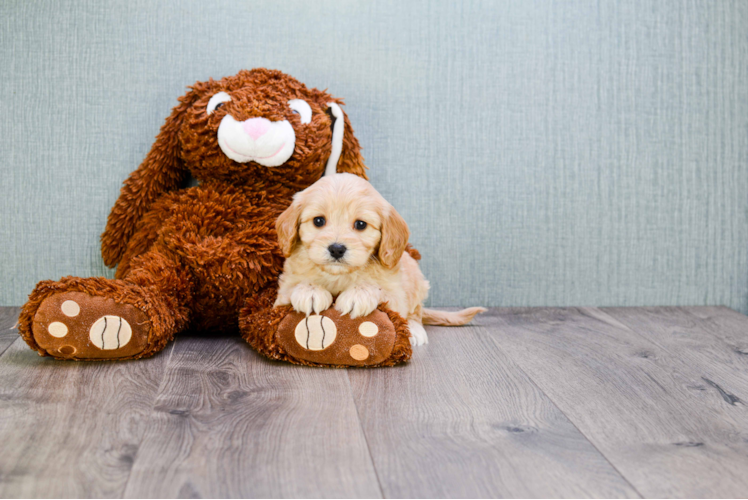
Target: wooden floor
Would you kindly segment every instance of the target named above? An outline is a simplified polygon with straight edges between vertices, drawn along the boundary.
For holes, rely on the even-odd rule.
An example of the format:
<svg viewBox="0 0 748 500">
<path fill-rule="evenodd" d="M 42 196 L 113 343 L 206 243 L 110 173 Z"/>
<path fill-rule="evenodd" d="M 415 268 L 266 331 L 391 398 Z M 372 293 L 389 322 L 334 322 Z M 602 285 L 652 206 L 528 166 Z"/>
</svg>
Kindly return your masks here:
<svg viewBox="0 0 748 500">
<path fill-rule="evenodd" d="M 746 497 L 748 485 L 748 318 L 727 308 L 697 307 L 689 308 L 643 308 L 495 309 L 477 319 L 473 327 L 428 329 L 430 344 L 417 349 L 410 364 L 397 368 L 336 370 L 299 367 L 261 359 L 241 339 L 182 336 L 155 358 L 140 361 L 81 363 L 55 361 L 30 351 L 13 329 L 18 308 L 0 308 L 0 497 Z"/>
</svg>

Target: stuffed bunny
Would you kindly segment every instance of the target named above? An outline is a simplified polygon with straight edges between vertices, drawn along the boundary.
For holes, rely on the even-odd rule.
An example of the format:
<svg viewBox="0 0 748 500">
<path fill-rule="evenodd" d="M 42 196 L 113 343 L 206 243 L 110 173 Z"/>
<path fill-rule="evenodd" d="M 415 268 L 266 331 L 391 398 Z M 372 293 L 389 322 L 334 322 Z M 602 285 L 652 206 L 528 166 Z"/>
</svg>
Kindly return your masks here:
<svg viewBox="0 0 748 500">
<path fill-rule="evenodd" d="M 189 328 L 210 331 L 238 331 L 256 350 L 270 358 L 311 365 L 342 366 L 381 366 L 408 360 L 411 353 L 407 323 L 383 306 L 366 318 L 341 317 L 332 309 L 308 318 L 287 308 L 273 308 L 283 261 L 275 233 L 275 219 L 290 205 L 293 195 L 327 174 L 343 171 L 367 178 L 360 147 L 342 107 L 343 102 L 322 91 L 311 89 L 282 72 L 258 68 L 216 81 L 198 82 L 183 96 L 166 121 L 142 164 L 125 182 L 101 239 L 104 262 L 111 267 L 118 265 L 115 279 L 66 277 L 58 281 L 42 281 L 33 290 L 19 317 L 19 331 L 32 350 L 61 359 L 88 360 L 139 358 L 161 351 L 174 335 Z M 198 186 L 187 187 L 190 175 L 199 181 Z"/>
</svg>

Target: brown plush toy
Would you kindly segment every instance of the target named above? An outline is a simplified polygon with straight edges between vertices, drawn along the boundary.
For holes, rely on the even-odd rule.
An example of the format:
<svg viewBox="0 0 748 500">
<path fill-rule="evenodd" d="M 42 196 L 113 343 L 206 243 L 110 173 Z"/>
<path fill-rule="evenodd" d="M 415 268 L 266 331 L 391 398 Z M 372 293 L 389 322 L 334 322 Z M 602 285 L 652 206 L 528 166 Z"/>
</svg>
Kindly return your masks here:
<svg viewBox="0 0 748 500">
<path fill-rule="evenodd" d="M 360 148 L 341 106 L 343 102 L 320 90 L 310 89 L 293 78 L 278 71 L 255 69 L 216 81 L 198 82 L 180 99 L 142 164 L 125 182 L 102 237 L 103 260 L 110 268 L 118 264 L 116 279 L 67 277 L 57 281 L 42 281 L 33 290 L 19 317 L 19 331 L 32 350 L 61 359 L 88 360 L 139 358 L 161 351 L 174 335 L 189 328 L 210 331 L 239 331 L 252 347 L 270 358 L 308 365 L 341 366 L 387 366 L 408 360 L 411 354 L 407 322 L 383 306 L 367 317 L 351 319 L 332 309 L 308 318 L 287 308 L 273 308 L 283 258 L 276 239 L 274 220 L 290 205 L 293 194 L 309 186 L 326 173 L 347 172 L 367 178 Z M 190 174 L 200 182 L 198 186 L 186 187 Z"/>
</svg>

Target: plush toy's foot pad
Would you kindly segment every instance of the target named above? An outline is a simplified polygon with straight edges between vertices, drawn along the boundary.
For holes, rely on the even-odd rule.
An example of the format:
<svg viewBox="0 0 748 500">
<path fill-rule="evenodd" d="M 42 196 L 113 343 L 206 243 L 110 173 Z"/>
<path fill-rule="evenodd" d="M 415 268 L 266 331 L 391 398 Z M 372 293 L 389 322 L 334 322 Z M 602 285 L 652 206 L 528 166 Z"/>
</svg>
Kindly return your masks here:
<svg viewBox="0 0 748 500">
<path fill-rule="evenodd" d="M 131 357 L 140 353 L 147 347 L 150 328 L 150 322 L 146 314 L 132 305 L 118 303 L 108 298 L 92 296 L 81 292 L 61 292 L 48 297 L 40 305 L 33 319 L 33 336 L 38 345 L 53 357 L 68 359 L 107 359 Z"/>
<path fill-rule="evenodd" d="M 332 307 L 318 315 L 307 316 L 295 311 L 288 314 L 278 326 L 276 341 L 292 357 L 314 363 L 336 366 L 369 366 L 378 364 L 386 360 L 392 353 L 396 337 L 395 328 L 386 313 L 376 310 L 368 316 L 352 319 L 347 315 L 342 315 Z"/>
</svg>

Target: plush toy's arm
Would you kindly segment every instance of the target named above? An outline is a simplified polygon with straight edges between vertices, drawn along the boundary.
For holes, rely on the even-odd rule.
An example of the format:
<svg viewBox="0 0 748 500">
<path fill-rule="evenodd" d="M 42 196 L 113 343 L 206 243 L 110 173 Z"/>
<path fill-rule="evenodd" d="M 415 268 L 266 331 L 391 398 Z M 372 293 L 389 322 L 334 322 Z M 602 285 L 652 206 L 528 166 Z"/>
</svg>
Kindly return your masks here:
<svg viewBox="0 0 748 500">
<path fill-rule="evenodd" d="M 160 169 L 152 167 L 152 150 L 141 167 L 133 173 L 125 182 L 118 199 L 110 213 L 105 231 L 102 235 L 102 254 L 105 264 L 109 267 L 114 267 L 121 259 L 125 252 L 127 244 L 133 235 L 136 226 L 145 213 L 158 198 L 166 192 L 179 188 L 185 179 L 187 173 L 176 170 L 175 165 Z"/>
<path fill-rule="evenodd" d="M 197 93 L 194 89 L 180 99 L 180 104 L 176 106 L 162 127 L 151 150 L 137 170 L 132 173 L 123 185 L 120 195 L 109 216 L 105 231 L 102 235 L 102 254 L 105 264 L 113 268 L 122 258 L 128 243 L 134 232 L 137 224 L 157 199 L 165 193 L 179 188 L 186 180 L 188 173 L 180 156 L 180 148 L 178 134 L 182 126 L 185 114 L 197 97 Z"/>
<path fill-rule="evenodd" d="M 130 270 L 130 265 L 133 258 L 146 252 L 153 244 L 159 236 L 159 231 L 163 225 L 164 221 L 169 216 L 170 200 L 170 196 L 162 196 L 157 202 L 153 203 L 151 210 L 135 225 L 134 233 L 128 243 L 125 251 L 121 256 L 117 266 L 116 279 L 124 278 Z"/>
</svg>

